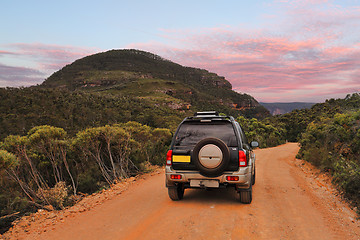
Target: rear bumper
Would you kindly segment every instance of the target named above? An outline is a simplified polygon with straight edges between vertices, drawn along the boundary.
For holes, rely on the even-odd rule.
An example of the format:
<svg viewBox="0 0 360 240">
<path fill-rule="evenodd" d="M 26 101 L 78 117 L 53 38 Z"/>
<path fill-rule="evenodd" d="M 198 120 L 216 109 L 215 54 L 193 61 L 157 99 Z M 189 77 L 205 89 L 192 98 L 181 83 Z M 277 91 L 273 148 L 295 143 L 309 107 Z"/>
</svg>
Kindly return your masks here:
<svg viewBox="0 0 360 240">
<path fill-rule="evenodd" d="M 190 180 L 217 180 L 219 183 L 219 187 L 233 186 L 237 189 L 246 189 L 250 188 L 251 184 L 251 170 L 250 166 L 241 168 L 237 171 L 233 171 L 225 172 L 219 176 L 215 177 L 208 177 L 204 176 L 197 171 L 189 170 L 175 170 L 170 166 L 166 166 L 165 170 L 166 186 L 167 188 L 176 187 L 178 183 L 183 183 L 185 187 L 190 188 Z M 225 178 L 228 176 L 238 176 L 240 180 L 236 181 L 229 181 Z M 172 174 L 181 175 L 181 179 L 171 179 L 170 177 Z"/>
</svg>

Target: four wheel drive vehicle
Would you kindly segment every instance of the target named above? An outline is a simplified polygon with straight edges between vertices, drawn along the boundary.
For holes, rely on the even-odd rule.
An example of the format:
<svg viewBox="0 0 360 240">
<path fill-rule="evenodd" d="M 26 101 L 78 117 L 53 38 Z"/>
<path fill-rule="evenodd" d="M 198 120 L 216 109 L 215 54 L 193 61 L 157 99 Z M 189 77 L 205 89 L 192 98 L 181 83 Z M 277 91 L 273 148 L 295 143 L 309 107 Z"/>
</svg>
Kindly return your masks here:
<svg viewBox="0 0 360 240">
<path fill-rule="evenodd" d="M 166 158 L 166 186 L 168 190 L 169 197 L 173 200 L 182 200 L 185 188 L 202 188 L 206 189 L 232 187 L 239 193 L 240 198 L 240 202 L 248 204 L 252 202 L 252 186 L 255 182 L 255 155 L 251 149 L 258 146 L 258 142 L 251 142 L 249 145 L 241 126 L 230 116 L 221 116 L 216 112 L 197 112 L 194 116 L 185 118 L 179 126 L 173 138 L 168 152 Z"/>
</svg>

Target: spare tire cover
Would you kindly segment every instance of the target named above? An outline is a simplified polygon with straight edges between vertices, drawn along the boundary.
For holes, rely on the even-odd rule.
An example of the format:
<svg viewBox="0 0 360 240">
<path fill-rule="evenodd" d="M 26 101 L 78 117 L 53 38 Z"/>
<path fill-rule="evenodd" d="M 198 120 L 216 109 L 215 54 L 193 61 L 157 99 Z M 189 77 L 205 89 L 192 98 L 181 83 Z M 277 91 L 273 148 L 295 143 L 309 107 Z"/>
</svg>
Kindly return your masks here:
<svg viewBox="0 0 360 240">
<path fill-rule="evenodd" d="M 228 148 L 226 144 L 221 140 L 217 138 L 207 138 L 198 142 L 195 146 L 193 152 L 193 162 L 202 175 L 209 177 L 215 177 L 221 175 L 228 165 L 230 158 L 230 153 Z"/>
</svg>

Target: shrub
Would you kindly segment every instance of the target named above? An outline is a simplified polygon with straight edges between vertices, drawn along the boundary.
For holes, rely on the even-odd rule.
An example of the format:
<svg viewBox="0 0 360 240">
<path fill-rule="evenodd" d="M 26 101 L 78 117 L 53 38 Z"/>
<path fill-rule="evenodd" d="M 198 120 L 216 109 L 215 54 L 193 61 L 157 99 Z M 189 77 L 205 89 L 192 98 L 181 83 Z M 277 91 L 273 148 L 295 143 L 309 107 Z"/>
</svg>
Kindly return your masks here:
<svg viewBox="0 0 360 240">
<path fill-rule="evenodd" d="M 52 188 L 48 189 L 39 189 L 40 192 L 42 190 L 42 193 L 38 195 L 42 195 L 44 204 L 48 203 L 52 205 L 55 209 L 62 209 L 64 208 L 64 204 L 68 197 L 68 190 L 65 182 L 59 182 Z"/>
<path fill-rule="evenodd" d="M 353 201 L 355 205 L 360 206 L 360 120 L 360 111 L 343 114 L 336 113 L 333 118 L 322 117 L 317 121 L 310 123 L 307 127 L 305 133 L 302 134 L 302 138 L 300 142 L 301 146 L 298 157 L 310 162 L 324 170 L 329 170 L 333 176 L 334 181 L 344 193 L 344 196 Z"/>
</svg>

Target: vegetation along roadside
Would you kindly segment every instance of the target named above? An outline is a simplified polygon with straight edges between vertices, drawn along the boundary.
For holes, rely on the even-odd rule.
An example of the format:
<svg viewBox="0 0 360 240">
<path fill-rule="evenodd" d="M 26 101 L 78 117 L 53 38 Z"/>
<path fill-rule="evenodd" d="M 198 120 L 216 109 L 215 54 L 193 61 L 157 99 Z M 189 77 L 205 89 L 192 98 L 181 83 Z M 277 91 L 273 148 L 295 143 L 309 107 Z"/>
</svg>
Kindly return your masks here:
<svg viewBox="0 0 360 240">
<path fill-rule="evenodd" d="M 75 137 L 69 137 L 64 129 L 46 125 L 35 127 L 24 136 L 8 135 L 0 145 L 0 185 L 1 189 L 0 202 L 1 216 L 11 216 L 2 220 L 2 229 L 8 227 L 8 223 L 19 215 L 36 210 L 37 208 L 52 209 L 61 209 L 74 203 L 79 199 L 79 193 L 91 193 L 107 187 L 113 183 L 147 170 L 147 164 L 161 165 L 169 143 L 171 139 L 171 133 L 168 129 L 160 128 L 152 128 L 136 122 L 128 122 L 123 124 L 107 125 L 102 127 L 90 128 L 78 132 Z M 12 216 L 15 212 L 20 214 Z"/>
</svg>

